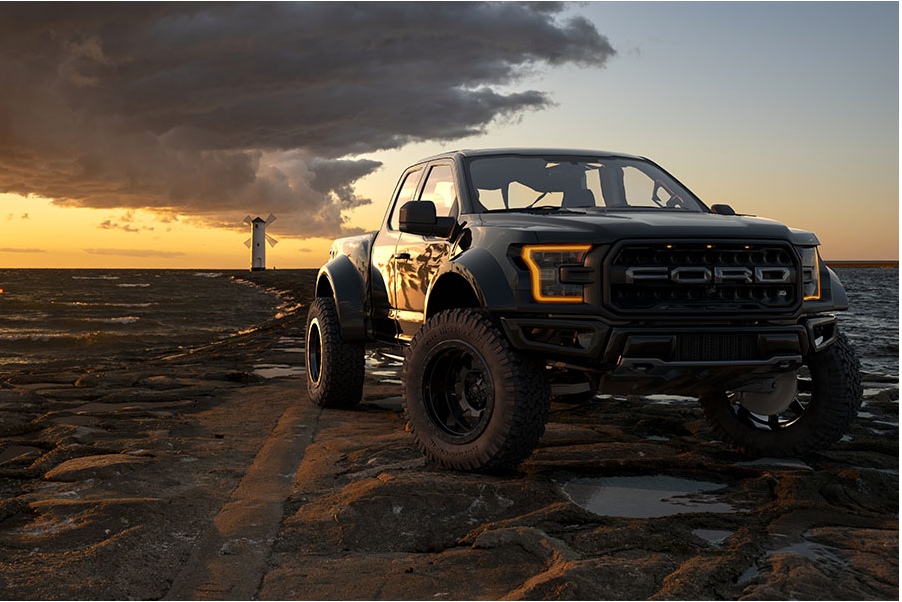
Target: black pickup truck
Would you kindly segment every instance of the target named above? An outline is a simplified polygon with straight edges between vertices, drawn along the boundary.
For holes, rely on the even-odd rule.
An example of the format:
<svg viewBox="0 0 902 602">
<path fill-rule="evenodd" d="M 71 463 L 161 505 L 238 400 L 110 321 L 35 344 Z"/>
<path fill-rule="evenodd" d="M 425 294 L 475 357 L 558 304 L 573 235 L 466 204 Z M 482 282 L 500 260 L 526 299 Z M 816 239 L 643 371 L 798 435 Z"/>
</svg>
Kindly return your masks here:
<svg viewBox="0 0 902 602">
<path fill-rule="evenodd" d="M 404 405 L 408 426 L 424 454 L 439 465 L 460 470 L 513 466 L 529 456 L 543 434 L 552 396 L 590 400 L 599 392 L 615 395 L 666 393 L 696 396 L 718 437 L 753 456 L 795 456 L 832 445 L 846 432 L 862 401 L 859 362 L 831 312 L 848 308 L 847 296 L 838 278 L 819 258 L 817 236 L 770 220 L 735 213 L 729 205 L 708 206 L 671 175 L 647 158 L 599 151 L 539 149 L 454 151 L 421 160 L 402 173 L 378 231 L 336 240 L 319 275 L 306 327 L 307 389 L 313 403 L 330 408 L 350 407 L 361 401 L 367 344 L 403 360 Z"/>
</svg>

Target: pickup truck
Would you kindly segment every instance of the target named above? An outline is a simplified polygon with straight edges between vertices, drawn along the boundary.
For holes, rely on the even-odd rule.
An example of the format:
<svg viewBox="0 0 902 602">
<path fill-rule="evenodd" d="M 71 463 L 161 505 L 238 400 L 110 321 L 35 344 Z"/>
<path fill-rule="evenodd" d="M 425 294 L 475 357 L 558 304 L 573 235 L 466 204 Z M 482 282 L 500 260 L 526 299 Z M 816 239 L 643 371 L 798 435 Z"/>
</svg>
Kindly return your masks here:
<svg viewBox="0 0 902 602">
<path fill-rule="evenodd" d="M 797 456 L 832 445 L 845 434 L 862 401 L 859 361 L 832 313 L 849 307 L 840 278 L 820 260 L 816 235 L 769 220 L 737 213 L 725 203 L 708 206 L 664 169 L 646 158 L 602 151 L 546 149 L 499 149 L 448 152 L 421 160 L 402 172 L 378 231 L 335 240 L 327 263 L 320 269 L 307 323 L 306 345 L 307 391 L 312 402 L 326 408 L 349 408 L 362 399 L 365 347 L 380 347 L 385 354 L 403 359 L 403 405 L 409 429 L 423 453 L 436 464 L 452 469 L 475 470 L 514 466 L 529 456 L 543 435 L 553 396 L 589 401 L 599 393 L 614 395 L 678 394 L 697 398 L 718 438 L 752 456 Z"/>
</svg>

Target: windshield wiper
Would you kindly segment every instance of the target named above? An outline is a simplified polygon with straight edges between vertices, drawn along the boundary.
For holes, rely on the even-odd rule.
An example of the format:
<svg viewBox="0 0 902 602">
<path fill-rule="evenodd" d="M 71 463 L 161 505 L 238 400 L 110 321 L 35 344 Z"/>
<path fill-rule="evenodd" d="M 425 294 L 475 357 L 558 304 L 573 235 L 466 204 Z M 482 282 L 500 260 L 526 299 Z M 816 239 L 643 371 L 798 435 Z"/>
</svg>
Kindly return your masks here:
<svg viewBox="0 0 902 602">
<path fill-rule="evenodd" d="M 523 212 L 546 213 L 560 212 L 565 213 L 582 214 L 586 211 L 576 211 L 558 206 L 548 205 L 540 205 L 538 206 L 516 208 L 496 209 L 487 211 L 488 213 L 505 212 Z"/>
</svg>

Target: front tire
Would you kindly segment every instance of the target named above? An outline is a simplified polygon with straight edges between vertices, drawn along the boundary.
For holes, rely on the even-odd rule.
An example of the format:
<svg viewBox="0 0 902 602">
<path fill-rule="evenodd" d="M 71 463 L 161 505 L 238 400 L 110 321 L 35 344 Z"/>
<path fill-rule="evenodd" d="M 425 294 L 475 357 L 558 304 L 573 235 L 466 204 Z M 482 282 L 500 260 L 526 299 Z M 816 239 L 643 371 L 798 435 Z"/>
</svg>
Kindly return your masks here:
<svg viewBox="0 0 902 602">
<path fill-rule="evenodd" d="M 797 394 L 785 411 L 772 415 L 755 414 L 737 402 L 735 394 L 724 393 L 710 394 L 699 398 L 706 417 L 719 438 L 749 455 L 759 457 L 796 457 L 831 447 L 846 433 L 862 402 L 862 387 L 859 361 L 845 336 L 838 332 L 837 340 L 829 347 L 817 353 L 812 353 L 806 361 L 810 378 L 797 377 Z"/>
<path fill-rule="evenodd" d="M 349 408 L 357 404 L 362 398 L 365 371 L 364 344 L 344 341 L 341 336 L 339 319 L 333 298 L 320 297 L 315 299 L 308 310 L 305 354 L 307 378 L 307 391 L 310 399 L 315 405 L 326 408 Z"/>
<path fill-rule="evenodd" d="M 461 470 L 491 469 L 515 466 L 531 454 L 544 432 L 550 405 L 550 395 L 543 364 L 521 355 L 512 348 L 502 333 L 486 315 L 471 310 L 454 309 L 439 313 L 424 324 L 411 341 L 403 371 L 405 416 L 419 448 L 426 457 L 440 466 Z"/>
</svg>

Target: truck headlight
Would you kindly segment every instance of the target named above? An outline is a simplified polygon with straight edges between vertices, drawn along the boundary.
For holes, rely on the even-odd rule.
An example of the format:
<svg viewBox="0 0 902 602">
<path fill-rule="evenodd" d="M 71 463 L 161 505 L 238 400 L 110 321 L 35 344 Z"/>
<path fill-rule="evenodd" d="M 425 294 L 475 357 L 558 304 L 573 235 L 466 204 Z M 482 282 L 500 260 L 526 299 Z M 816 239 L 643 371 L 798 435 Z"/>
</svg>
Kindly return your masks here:
<svg viewBox="0 0 902 602">
<path fill-rule="evenodd" d="M 545 303 L 578 303 L 583 301 L 583 284 L 562 283 L 560 277 L 560 267 L 566 265 L 581 265 L 587 252 L 591 249 L 591 245 L 560 245 L 528 245 L 523 247 L 521 256 L 528 267 L 531 276 L 532 294 L 535 301 Z"/>
<path fill-rule="evenodd" d="M 819 259 L 818 252 L 816 247 L 799 247 L 799 251 L 801 255 L 802 263 L 803 300 L 816 300 L 820 298 L 820 290 Z"/>
</svg>

